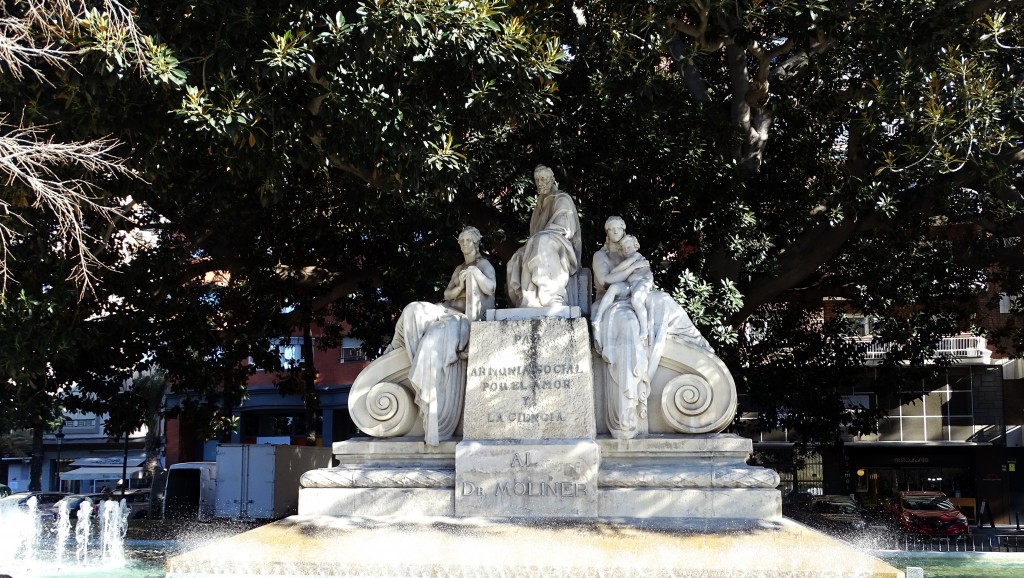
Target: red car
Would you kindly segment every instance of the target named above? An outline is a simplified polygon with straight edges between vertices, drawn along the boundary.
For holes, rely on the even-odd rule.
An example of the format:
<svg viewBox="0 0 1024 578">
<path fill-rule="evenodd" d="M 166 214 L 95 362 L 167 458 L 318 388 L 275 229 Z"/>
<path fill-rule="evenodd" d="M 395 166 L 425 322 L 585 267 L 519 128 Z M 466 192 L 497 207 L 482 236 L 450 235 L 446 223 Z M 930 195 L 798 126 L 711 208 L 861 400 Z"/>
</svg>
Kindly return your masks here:
<svg viewBox="0 0 1024 578">
<path fill-rule="evenodd" d="M 933 491 L 906 491 L 898 493 L 891 507 L 893 513 L 903 531 L 930 536 L 967 536 L 970 526 L 966 517 L 948 498 L 944 493 Z"/>
</svg>

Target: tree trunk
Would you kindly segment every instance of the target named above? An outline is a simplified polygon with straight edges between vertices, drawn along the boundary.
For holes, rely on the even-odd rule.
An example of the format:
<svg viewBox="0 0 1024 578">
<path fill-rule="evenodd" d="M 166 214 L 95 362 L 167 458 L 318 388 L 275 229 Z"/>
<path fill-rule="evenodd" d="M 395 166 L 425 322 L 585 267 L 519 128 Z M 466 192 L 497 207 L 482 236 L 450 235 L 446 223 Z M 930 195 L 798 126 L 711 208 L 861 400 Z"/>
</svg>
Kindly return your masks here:
<svg viewBox="0 0 1024 578">
<path fill-rule="evenodd" d="M 160 420 L 151 420 L 147 433 L 145 437 L 145 460 L 143 464 L 143 477 L 151 483 L 159 465 L 160 439 L 160 434 L 157 429 Z"/>
<path fill-rule="evenodd" d="M 163 406 L 167 382 L 165 373 L 156 372 L 136 382 L 137 386 L 144 385 L 144 393 L 147 405 L 146 428 L 146 434 L 144 440 L 144 448 L 145 456 L 143 466 L 143 476 L 149 486 L 151 487 L 159 466 L 162 433 L 160 429 L 161 423 L 161 417 L 160 413 Z"/>
<path fill-rule="evenodd" d="M 303 360 L 304 404 L 305 408 L 306 444 L 312 446 L 316 444 L 317 434 L 317 419 L 319 411 L 319 400 L 315 385 L 316 377 L 316 371 L 313 356 L 314 352 L 313 339 L 311 332 L 311 322 L 307 311 L 307 316 L 303 328 L 302 356 Z"/>
<path fill-rule="evenodd" d="M 30 472 L 29 491 L 42 491 L 41 479 L 43 467 L 44 454 L 43 445 L 43 437 L 46 427 L 37 423 L 33 429 L 32 438 L 32 450 L 30 466 Z"/>
<path fill-rule="evenodd" d="M 127 472 L 128 464 L 128 448 L 130 432 L 126 431 L 124 434 L 123 459 L 122 465 L 121 490 L 121 499 L 124 499 L 126 490 L 129 483 Z"/>
</svg>

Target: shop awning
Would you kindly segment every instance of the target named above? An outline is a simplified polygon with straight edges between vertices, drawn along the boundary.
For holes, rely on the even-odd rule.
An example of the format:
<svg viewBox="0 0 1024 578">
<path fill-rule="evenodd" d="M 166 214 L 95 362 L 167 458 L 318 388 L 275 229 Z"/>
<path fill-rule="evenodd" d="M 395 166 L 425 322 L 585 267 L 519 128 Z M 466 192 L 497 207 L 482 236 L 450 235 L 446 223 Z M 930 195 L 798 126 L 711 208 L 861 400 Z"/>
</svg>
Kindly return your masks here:
<svg viewBox="0 0 1024 578">
<path fill-rule="evenodd" d="M 82 457 L 75 459 L 70 465 L 74 467 L 116 467 L 120 468 L 125 460 L 124 456 L 119 453 L 117 454 Z M 145 460 L 145 454 L 129 455 L 127 459 L 128 467 L 137 466 L 141 466 Z"/>
<path fill-rule="evenodd" d="M 120 480 L 122 475 L 122 467 L 82 467 L 60 473 L 60 480 Z M 142 467 L 127 467 L 127 474 L 129 478 L 142 471 Z"/>
</svg>

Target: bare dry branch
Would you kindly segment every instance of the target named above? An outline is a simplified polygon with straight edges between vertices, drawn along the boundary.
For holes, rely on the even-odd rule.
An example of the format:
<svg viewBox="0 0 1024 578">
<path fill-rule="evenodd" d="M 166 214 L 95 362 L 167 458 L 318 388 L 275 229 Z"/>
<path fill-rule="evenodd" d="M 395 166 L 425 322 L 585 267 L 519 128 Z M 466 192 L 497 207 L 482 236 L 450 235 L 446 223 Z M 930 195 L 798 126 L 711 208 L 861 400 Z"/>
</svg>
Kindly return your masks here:
<svg viewBox="0 0 1024 578">
<path fill-rule="evenodd" d="M 34 228 L 24 210 L 28 206 L 52 216 L 55 222 L 54 247 L 75 261 L 70 278 L 80 285 L 82 296 L 93 288 L 96 268 L 104 267 L 94 248 L 96 240 L 85 223 L 86 215 L 97 216 L 109 223 L 124 217 L 120 209 L 101 198 L 97 185 L 83 176 L 106 179 L 132 175 L 121 158 L 113 153 L 119 142 L 108 137 L 89 142 L 56 142 L 49 133 L 50 126 L 29 126 L 11 123 L 4 114 L 0 118 L 0 178 L 7 188 L 0 202 L 0 293 L 6 292 L 9 282 L 16 282 L 11 271 L 12 245 Z M 75 46 L 83 29 L 107 44 L 105 49 L 133 51 L 140 66 L 146 62 L 148 42 L 135 20 L 134 13 L 119 0 L 102 0 L 100 4 L 74 0 L 23 0 L 14 7 L 4 8 L 0 14 L 0 64 L 18 81 L 29 75 L 41 82 L 49 82 L 45 71 L 47 67 L 59 70 L 73 68 L 72 57 L 84 52 Z"/>
<path fill-rule="evenodd" d="M 23 16 L 17 17 L 6 14 L 0 18 L 0 61 L 16 79 L 21 80 L 27 72 L 43 82 L 48 82 L 38 65 L 45 63 L 59 69 L 72 67 L 69 57 L 83 51 L 73 48 L 74 37 L 79 34 L 84 23 L 89 21 L 90 10 L 87 3 L 76 0 L 23 0 Z M 102 17 L 105 36 L 110 39 L 115 39 L 118 45 L 134 52 L 140 66 L 147 61 L 147 40 L 137 25 L 132 12 L 118 0 L 103 0 L 102 7 L 96 13 Z"/>
<path fill-rule="evenodd" d="M 4 291 L 12 279 L 9 264 L 11 243 L 22 234 L 16 228 L 18 224 L 31 229 L 31 223 L 19 212 L 16 199 L 23 199 L 23 203 L 53 215 L 56 222 L 56 247 L 75 260 L 71 278 L 80 285 L 83 294 L 92 289 L 95 269 L 103 266 L 91 248 L 94 238 L 84 223 L 84 214 L 97 215 L 108 222 L 124 216 L 119 208 L 106 203 L 97 193 L 98 189 L 95 184 L 82 178 L 61 176 L 62 169 L 108 178 L 132 176 L 124 161 L 112 152 L 119 143 L 110 137 L 86 142 L 60 143 L 47 136 L 47 126 L 29 127 L 7 123 L 7 117 L 0 117 L 0 174 L 9 193 L 6 198 L 0 198 L 0 211 L 5 214 L 0 220 L 0 290 Z"/>
<path fill-rule="evenodd" d="M 57 68 L 66 68 L 70 65 L 67 59 L 68 51 L 54 46 L 53 44 L 44 40 L 40 42 L 33 36 L 30 22 L 23 19 L 5 17 L 0 19 L 0 62 L 6 65 L 8 71 L 17 80 L 22 80 L 26 72 L 33 74 L 40 81 L 47 81 L 37 66 L 35 62 L 43 61 Z"/>
</svg>

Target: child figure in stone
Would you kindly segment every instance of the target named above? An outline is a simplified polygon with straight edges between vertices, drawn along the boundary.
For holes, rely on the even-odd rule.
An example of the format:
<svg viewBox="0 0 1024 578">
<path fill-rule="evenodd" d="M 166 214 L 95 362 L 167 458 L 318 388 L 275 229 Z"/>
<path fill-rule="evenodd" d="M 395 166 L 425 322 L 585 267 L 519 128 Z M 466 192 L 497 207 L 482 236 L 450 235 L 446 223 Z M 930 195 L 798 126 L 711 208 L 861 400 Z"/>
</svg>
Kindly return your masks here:
<svg viewBox="0 0 1024 578">
<path fill-rule="evenodd" d="M 632 307 L 639 323 L 641 344 L 647 345 L 649 336 L 648 326 L 647 299 L 650 291 L 654 290 L 654 280 L 652 271 L 648 262 L 639 252 L 640 246 L 638 240 L 633 235 L 626 235 L 619 241 L 620 251 L 623 261 L 613 268 L 610 273 L 618 273 L 633 269 L 625 281 L 611 284 L 607 289 L 591 316 L 596 332 L 598 323 L 606 309 L 620 296 L 629 295 Z"/>
</svg>

